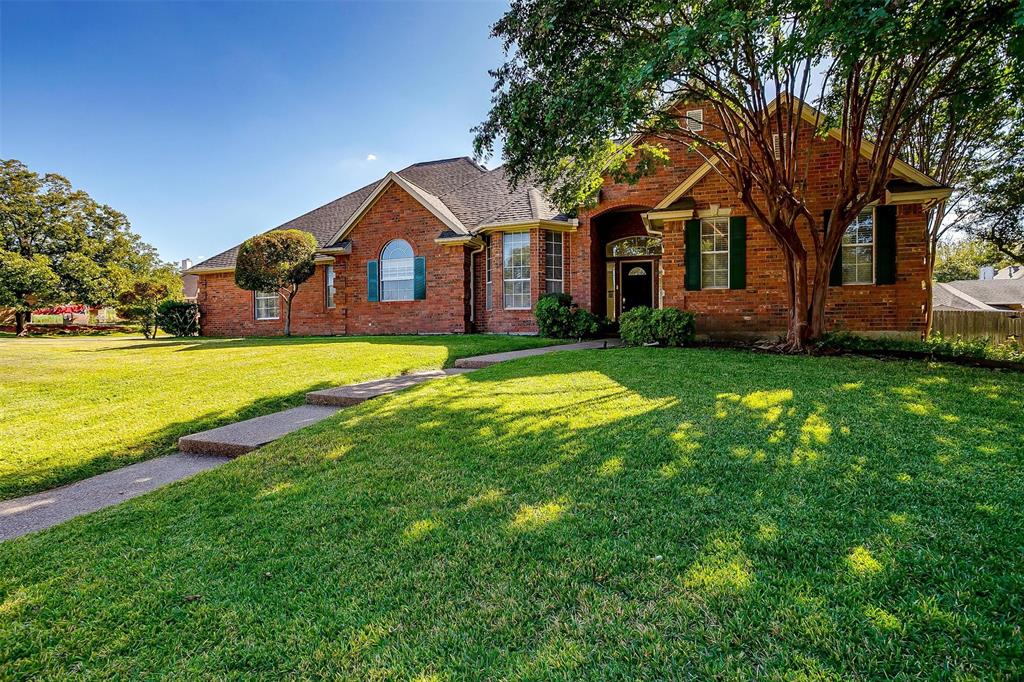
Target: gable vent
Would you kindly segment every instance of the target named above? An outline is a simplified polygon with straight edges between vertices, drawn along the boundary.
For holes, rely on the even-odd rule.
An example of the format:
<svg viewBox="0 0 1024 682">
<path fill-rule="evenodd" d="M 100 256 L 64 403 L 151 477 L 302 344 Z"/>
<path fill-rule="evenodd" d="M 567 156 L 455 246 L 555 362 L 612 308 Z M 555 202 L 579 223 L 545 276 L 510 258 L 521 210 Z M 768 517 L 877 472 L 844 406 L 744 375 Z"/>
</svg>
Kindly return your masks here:
<svg viewBox="0 0 1024 682">
<path fill-rule="evenodd" d="M 703 130 L 703 109 L 697 109 L 695 110 L 688 110 L 686 113 L 686 127 L 691 132 L 699 132 Z"/>
</svg>

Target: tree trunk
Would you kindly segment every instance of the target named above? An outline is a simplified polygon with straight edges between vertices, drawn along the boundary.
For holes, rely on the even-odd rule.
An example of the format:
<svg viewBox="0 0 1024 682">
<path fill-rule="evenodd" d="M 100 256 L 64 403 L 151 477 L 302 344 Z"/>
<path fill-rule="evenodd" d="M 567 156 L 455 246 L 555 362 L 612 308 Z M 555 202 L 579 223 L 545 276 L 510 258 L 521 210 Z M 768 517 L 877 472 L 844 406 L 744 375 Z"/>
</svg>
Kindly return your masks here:
<svg viewBox="0 0 1024 682">
<path fill-rule="evenodd" d="M 807 340 L 817 340 L 826 333 L 826 304 L 831 268 L 816 267 L 815 274 L 812 285 L 809 313 L 808 314 L 810 322 L 808 331 Z"/>
<path fill-rule="evenodd" d="M 28 313 L 21 311 L 15 311 L 15 333 L 20 336 L 24 333 L 27 321 Z"/>
<path fill-rule="evenodd" d="M 292 302 L 295 295 L 296 291 L 292 290 L 286 298 L 286 310 L 285 333 L 286 338 L 291 336 L 291 322 Z"/>
</svg>

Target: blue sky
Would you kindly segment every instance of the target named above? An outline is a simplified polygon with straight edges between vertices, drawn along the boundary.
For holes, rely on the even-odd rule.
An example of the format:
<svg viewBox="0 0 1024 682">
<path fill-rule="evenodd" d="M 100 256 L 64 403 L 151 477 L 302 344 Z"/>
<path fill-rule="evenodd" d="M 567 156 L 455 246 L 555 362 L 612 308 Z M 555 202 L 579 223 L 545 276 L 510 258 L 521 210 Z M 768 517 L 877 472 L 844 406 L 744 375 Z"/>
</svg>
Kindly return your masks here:
<svg viewBox="0 0 1024 682">
<path fill-rule="evenodd" d="M 168 260 L 200 260 L 415 161 L 471 154 L 471 130 L 488 112 L 491 81 L 486 71 L 502 62 L 501 43 L 488 37 L 490 26 L 502 13 L 505 3 L 165 2 L 4 2 L 0 6 L 0 157 L 20 159 L 35 171 L 57 171 L 99 200 L 127 214 L 135 229 Z"/>
</svg>

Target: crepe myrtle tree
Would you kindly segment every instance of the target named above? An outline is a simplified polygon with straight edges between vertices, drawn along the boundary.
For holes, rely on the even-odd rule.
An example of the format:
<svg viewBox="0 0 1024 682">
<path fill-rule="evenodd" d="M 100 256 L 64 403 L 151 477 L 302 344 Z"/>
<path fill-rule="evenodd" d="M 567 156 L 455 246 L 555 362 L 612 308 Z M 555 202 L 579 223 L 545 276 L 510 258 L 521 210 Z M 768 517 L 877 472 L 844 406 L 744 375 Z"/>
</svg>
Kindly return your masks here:
<svg viewBox="0 0 1024 682">
<path fill-rule="evenodd" d="M 1017 0 L 844 0 L 838 3 L 812 0 L 606 0 L 586 4 L 571 0 L 513 0 L 509 11 L 493 26 L 493 35 L 505 41 L 506 62 L 491 73 L 495 81 L 491 112 L 476 131 L 475 152 L 485 158 L 501 143 L 512 182 L 537 178 L 565 210 L 592 203 L 605 177 L 632 183 L 668 161 L 666 142 L 682 142 L 710 162 L 776 242 L 785 268 L 789 309 L 787 347 L 796 350 L 825 331 L 825 307 L 830 272 L 846 228 L 865 207 L 881 199 L 899 150 L 904 146 L 912 121 L 979 54 L 987 54 L 993 44 L 1017 40 Z M 833 129 L 840 131 L 838 169 L 828 223 L 808 199 L 811 139 Z M 698 102 L 711 110 L 702 127 L 689 124 L 686 104 Z"/>
<path fill-rule="evenodd" d="M 291 336 L 291 314 L 292 302 L 301 284 L 309 279 L 315 273 L 315 254 L 318 244 L 312 235 L 304 231 L 292 229 L 271 231 L 251 238 L 242 244 L 238 253 L 235 269 L 235 282 L 241 288 L 254 291 L 276 291 L 284 300 L 286 305 L 285 336 Z"/>
</svg>

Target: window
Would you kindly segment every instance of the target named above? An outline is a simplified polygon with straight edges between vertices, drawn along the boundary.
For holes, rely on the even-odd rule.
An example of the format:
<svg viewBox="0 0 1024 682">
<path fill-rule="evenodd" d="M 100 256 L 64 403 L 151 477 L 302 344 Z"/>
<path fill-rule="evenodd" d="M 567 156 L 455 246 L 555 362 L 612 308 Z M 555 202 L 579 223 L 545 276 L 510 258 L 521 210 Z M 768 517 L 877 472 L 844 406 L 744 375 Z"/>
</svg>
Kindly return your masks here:
<svg viewBox="0 0 1024 682">
<path fill-rule="evenodd" d="M 334 300 L 336 291 L 335 286 L 335 275 L 333 265 L 325 265 L 325 304 L 328 309 L 335 307 L 335 300 Z"/>
<path fill-rule="evenodd" d="M 531 304 L 530 283 L 531 274 L 530 269 L 530 232 L 520 232 L 503 234 L 503 263 L 504 309 L 529 309 Z"/>
<path fill-rule="evenodd" d="M 491 240 L 490 236 L 486 236 L 485 239 L 485 308 L 490 311 L 493 307 L 493 292 Z"/>
<path fill-rule="evenodd" d="M 686 113 L 686 126 L 689 132 L 699 132 L 703 130 L 703 109 L 697 109 L 695 110 L 688 110 Z"/>
<path fill-rule="evenodd" d="M 842 240 L 842 278 L 843 284 L 872 284 L 874 280 L 874 217 L 872 209 L 867 209 L 860 214 L 847 228 Z"/>
<path fill-rule="evenodd" d="M 255 302 L 255 320 L 274 320 L 279 318 L 280 310 L 280 295 L 276 292 L 264 292 L 259 291 L 254 292 Z"/>
<path fill-rule="evenodd" d="M 415 269 L 413 248 L 405 240 L 397 239 L 389 242 L 384 248 L 381 255 L 381 284 L 380 301 L 409 301 L 414 300 L 414 273 Z"/>
<path fill-rule="evenodd" d="M 713 218 L 701 220 L 700 250 L 701 254 L 701 288 L 729 288 L 729 225 L 728 218 Z"/>
<path fill-rule="evenodd" d="M 663 250 L 662 240 L 655 237 L 630 237 L 609 243 L 606 247 L 606 255 L 609 257 L 626 257 L 650 255 L 661 255 Z"/>
<path fill-rule="evenodd" d="M 562 293 L 564 290 L 563 265 L 564 267 L 563 234 L 559 232 L 547 231 L 545 235 L 545 265 L 546 293 Z"/>
</svg>

